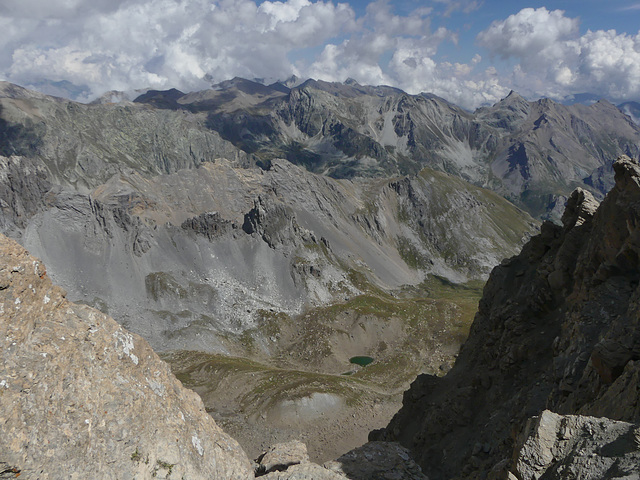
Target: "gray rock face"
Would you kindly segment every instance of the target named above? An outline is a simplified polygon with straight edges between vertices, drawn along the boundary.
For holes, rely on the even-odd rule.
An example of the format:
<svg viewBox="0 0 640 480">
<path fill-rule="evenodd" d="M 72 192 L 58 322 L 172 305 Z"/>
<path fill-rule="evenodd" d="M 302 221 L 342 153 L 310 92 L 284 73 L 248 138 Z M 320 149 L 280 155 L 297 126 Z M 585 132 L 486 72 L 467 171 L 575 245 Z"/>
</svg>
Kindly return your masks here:
<svg viewBox="0 0 640 480">
<path fill-rule="evenodd" d="M 249 461 L 237 443 L 223 432 L 206 412 L 198 395 L 185 389 L 142 338 L 125 330 L 112 319 L 91 307 L 69 303 L 62 288 L 53 286 L 42 263 L 13 241 L 0 236 L 0 400 L 0 422 L 4 426 L 0 439 L 0 471 L 4 474 L 18 473 L 25 478 L 57 479 L 80 478 L 113 479 L 181 478 L 200 479 L 220 478 L 241 480 L 254 477 Z"/>
<path fill-rule="evenodd" d="M 518 479 L 527 480 L 532 479 L 559 480 L 569 478 L 579 478 L 588 480 L 640 478 L 640 427 L 629 423 L 615 421 L 605 418 L 569 415 L 563 416 L 545 410 L 540 415 L 529 420 L 525 428 L 513 472 Z"/>
<path fill-rule="evenodd" d="M 482 478 L 503 460 L 508 462 L 517 437 L 529 418 L 548 408 L 560 414 L 589 415 L 639 423 L 638 397 L 640 348 L 638 323 L 640 316 L 638 217 L 640 210 L 640 165 L 627 157 L 622 157 L 614 164 L 616 185 L 596 210 L 593 198 L 580 191 L 571 194 L 562 227 L 549 223 L 543 223 L 540 235 L 531 239 L 522 252 L 494 269 L 487 284 L 469 337 L 451 371 L 443 378 L 421 375 L 404 396 L 403 407 L 385 431 L 373 434 L 373 438 L 396 439 L 409 448 L 430 478 Z"/>
<path fill-rule="evenodd" d="M 46 169 L 38 162 L 28 158 L 15 156 L 7 157 L 0 156 L 0 231 L 18 233 L 27 226 L 29 218 L 46 207 L 46 195 L 53 186 L 48 179 Z"/>
</svg>

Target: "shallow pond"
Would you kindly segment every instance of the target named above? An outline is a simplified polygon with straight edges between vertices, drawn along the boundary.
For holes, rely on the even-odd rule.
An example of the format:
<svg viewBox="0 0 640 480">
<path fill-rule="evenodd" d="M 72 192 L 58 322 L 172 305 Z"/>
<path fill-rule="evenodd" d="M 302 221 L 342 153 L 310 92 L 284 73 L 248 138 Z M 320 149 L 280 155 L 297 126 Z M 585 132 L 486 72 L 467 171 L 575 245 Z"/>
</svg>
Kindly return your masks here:
<svg viewBox="0 0 640 480">
<path fill-rule="evenodd" d="M 370 364 L 374 361 L 374 358 L 367 356 L 354 356 L 349 359 L 350 363 L 358 365 L 364 367 Z"/>
</svg>

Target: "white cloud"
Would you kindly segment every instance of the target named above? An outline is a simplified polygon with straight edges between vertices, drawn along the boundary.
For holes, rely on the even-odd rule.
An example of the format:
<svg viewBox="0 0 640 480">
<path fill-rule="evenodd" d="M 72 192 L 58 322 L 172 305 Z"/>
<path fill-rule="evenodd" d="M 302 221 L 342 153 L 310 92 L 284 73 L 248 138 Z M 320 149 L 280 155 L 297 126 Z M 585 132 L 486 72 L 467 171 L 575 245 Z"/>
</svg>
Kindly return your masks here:
<svg viewBox="0 0 640 480">
<path fill-rule="evenodd" d="M 38 16 L 37 0 L 11 0 L 2 7 L 0 21 L 19 26 L 9 30 L 0 43 L 0 75 L 16 83 L 29 84 L 45 77 L 50 80 L 67 80 L 79 85 L 87 84 L 94 95 L 113 89 L 150 86 L 156 88 L 175 87 L 187 90 L 206 87 L 203 76 L 210 74 L 216 82 L 238 75 L 248 77 L 279 77 L 292 73 L 293 67 L 288 59 L 289 52 L 296 49 L 314 47 L 356 29 L 355 12 L 347 5 L 320 1 L 312 3 L 307 0 L 289 0 L 285 2 L 265 2 L 258 6 L 253 0 L 222 0 L 215 2 L 204 0 L 135 0 L 115 2 L 84 0 L 72 0 L 43 3 L 44 9 Z M 68 12 L 76 12 L 77 16 L 69 16 Z"/>
<path fill-rule="evenodd" d="M 365 15 L 359 19 L 348 3 L 335 3 L 331 0 L 268 0 L 259 5 L 253 0 L 4 0 L 0 5 L 0 77 L 26 86 L 38 86 L 41 81 L 68 81 L 78 86 L 87 86 L 88 94 L 79 100 L 88 100 L 109 90 L 129 90 L 146 87 L 160 89 L 173 87 L 186 91 L 205 88 L 212 83 L 234 77 L 282 79 L 292 74 L 338 82 L 352 76 L 361 83 L 394 85 L 413 93 L 432 92 L 471 108 L 485 101 L 496 101 L 500 92 L 495 77 L 476 71 L 479 59 L 466 63 L 438 62 L 435 58 L 442 42 L 457 43 L 457 34 L 443 27 L 431 29 L 432 12 L 471 11 L 480 4 L 475 0 L 440 0 L 439 5 L 418 8 L 406 15 L 397 15 L 390 0 L 377 0 L 367 6 Z M 292 64 L 290 58 L 303 51 L 316 51 L 315 56 Z"/>
<path fill-rule="evenodd" d="M 493 54 L 506 59 L 514 59 L 518 62 L 512 73 L 513 87 L 527 94 L 560 97 L 573 93 L 589 92 L 617 99 L 637 99 L 640 94 L 640 32 L 635 36 L 610 30 L 588 31 L 580 36 L 578 19 L 567 18 L 562 10 L 549 11 L 544 8 L 534 9 L 526 8 L 502 21 L 493 22 L 489 28 L 478 35 L 477 40 Z"/>
<path fill-rule="evenodd" d="M 640 33 L 636 36 L 609 31 L 579 32 L 579 21 L 558 10 L 527 8 L 491 25 L 477 36 L 477 43 L 489 50 L 486 60 L 467 52 L 471 59 L 437 59 L 443 44 L 458 44 L 458 33 L 443 27 L 431 27 L 436 19 L 454 12 L 472 12 L 482 4 L 477 0 L 436 0 L 405 15 L 397 15 L 390 0 L 376 0 L 367 6 L 365 15 L 358 18 L 349 4 L 328 0 L 268 0 L 259 4 L 254 0 L 3 0 L 0 5 L 0 78 L 28 86 L 43 81 L 68 81 L 89 89 L 84 101 L 111 89 L 128 90 L 145 87 L 195 90 L 232 77 L 283 79 L 291 74 L 339 82 L 351 76 L 361 83 L 394 85 L 411 93 L 432 92 L 469 109 L 499 100 L 512 88 L 525 94 L 557 96 L 587 91 L 622 99 L 637 99 L 640 94 Z M 508 59 L 510 70 L 501 76 L 495 68 L 488 68 L 487 57 Z"/>
<path fill-rule="evenodd" d="M 429 10 L 407 17 L 393 15 L 388 1 L 377 1 L 368 6 L 362 31 L 339 44 L 330 44 L 326 46 L 317 60 L 303 70 L 308 76 L 333 81 L 342 81 L 350 76 L 361 83 L 394 85 L 410 93 L 430 92 L 434 93 L 462 106 L 472 108 L 484 103 L 497 101 L 508 93 L 508 89 L 499 87 L 497 77 L 480 72 L 475 80 L 470 79 L 481 58 L 476 54 L 468 64 L 460 63 L 439 62 L 434 59 L 440 45 L 445 41 L 457 43 L 457 34 L 442 27 L 432 31 L 430 27 Z"/>
<path fill-rule="evenodd" d="M 515 56 L 525 60 L 534 59 L 541 55 L 548 54 L 555 56 L 555 47 L 558 43 L 573 37 L 578 33 L 578 20 L 566 18 L 562 10 L 549 11 L 543 7 L 538 9 L 526 8 L 514 15 L 509 16 L 506 20 L 493 22 L 489 28 L 478 35 L 479 44 L 491 50 L 493 54 L 498 54 L 505 58 Z"/>
</svg>

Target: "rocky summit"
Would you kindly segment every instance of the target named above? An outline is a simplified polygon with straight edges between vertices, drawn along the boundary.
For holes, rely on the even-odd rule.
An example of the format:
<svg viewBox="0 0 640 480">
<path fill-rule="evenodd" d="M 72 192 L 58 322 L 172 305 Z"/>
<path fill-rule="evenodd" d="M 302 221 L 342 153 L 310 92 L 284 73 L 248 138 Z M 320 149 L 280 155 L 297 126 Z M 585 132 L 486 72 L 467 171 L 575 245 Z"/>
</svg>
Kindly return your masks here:
<svg viewBox="0 0 640 480">
<path fill-rule="evenodd" d="M 561 225 L 543 223 L 540 234 L 532 238 L 518 255 L 502 262 L 491 274 L 469 335 L 452 370 L 443 378 L 421 375 L 405 394 L 403 406 L 386 430 L 373 433 L 372 437 L 394 439 L 408 447 L 431 480 L 457 478 L 520 478 L 637 478 L 639 474 L 637 427 L 624 422 L 639 423 L 638 399 L 640 372 L 640 345 L 638 323 L 640 316 L 639 260 L 640 164 L 623 156 L 614 164 L 615 186 L 600 205 L 587 192 L 578 189 L 570 196 Z M 570 415 L 586 415 L 603 418 L 575 418 Z"/>
</svg>

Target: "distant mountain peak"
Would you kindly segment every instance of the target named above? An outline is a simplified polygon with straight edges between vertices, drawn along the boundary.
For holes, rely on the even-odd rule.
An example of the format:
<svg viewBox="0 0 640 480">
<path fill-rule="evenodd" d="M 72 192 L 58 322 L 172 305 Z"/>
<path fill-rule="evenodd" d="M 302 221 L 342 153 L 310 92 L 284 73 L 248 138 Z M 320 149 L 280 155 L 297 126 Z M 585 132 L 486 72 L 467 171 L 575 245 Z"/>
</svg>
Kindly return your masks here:
<svg viewBox="0 0 640 480">
<path fill-rule="evenodd" d="M 504 104 L 510 104 L 517 103 L 526 102 L 528 103 L 526 99 L 524 98 L 519 94 L 513 90 L 511 90 L 509 94 L 499 102 L 497 103 L 499 104 L 503 103 Z"/>
</svg>

